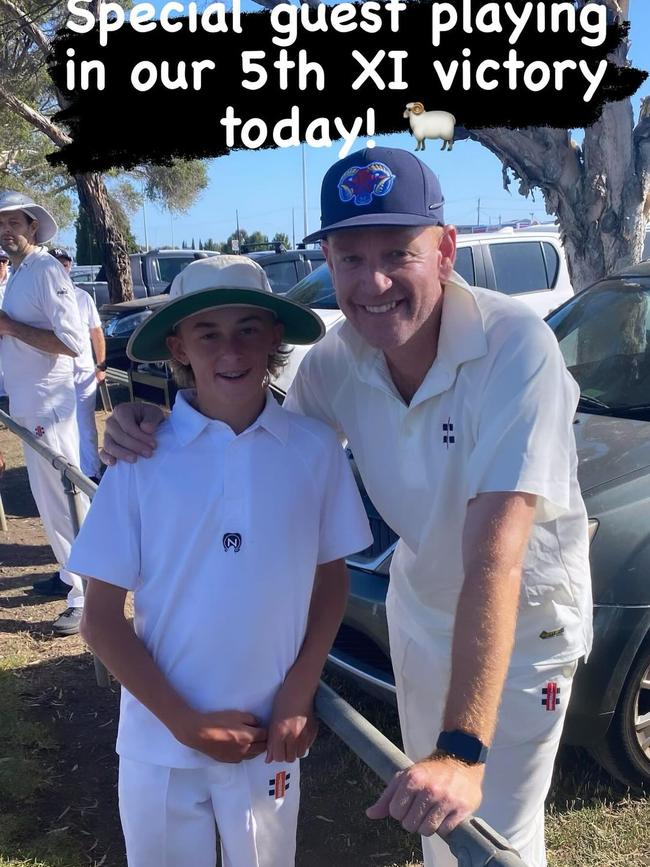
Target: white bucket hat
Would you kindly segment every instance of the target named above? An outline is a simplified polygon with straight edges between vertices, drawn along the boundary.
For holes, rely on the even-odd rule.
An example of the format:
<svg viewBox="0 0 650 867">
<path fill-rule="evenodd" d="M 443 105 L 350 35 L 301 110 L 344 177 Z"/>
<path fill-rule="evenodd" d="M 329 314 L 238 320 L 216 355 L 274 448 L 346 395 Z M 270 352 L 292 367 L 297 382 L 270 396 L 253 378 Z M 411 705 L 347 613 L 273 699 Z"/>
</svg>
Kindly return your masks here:
<svg viewBox="0 0 650 867">
<path fill-rule="evenodd" d="M 232 306 L 250 306 L 269 310 L 284 326 L 284 343 L 305 345 L 317 342 L 325 332 L 324 323 L 310 308 L 273 293 L 265 273 L 259 264 L 248 257 L 235 255 L 217 255 L 191 262 L 175 277 L 170 287 L 169 300 L 137 328 L 128 342 L 127 354 L 132 360 L 146 362 L 167 360 L 172 357 L 166 340 L 180 321 L 203 310 Z"/>
<path fill-rule="evenodd" d="M 58 230 L 57 224 L 49 212 L 44 208 L 36 204 L 29 196 L 13 191 L 6 191 L 0 194 L 0 212 L 12 210 L 19 210 L 24 212 L 29 216 L 38 221 L 38 227 L 35 239 L 36 244 L 45 244 L 55 236 Z"/>
</svg>

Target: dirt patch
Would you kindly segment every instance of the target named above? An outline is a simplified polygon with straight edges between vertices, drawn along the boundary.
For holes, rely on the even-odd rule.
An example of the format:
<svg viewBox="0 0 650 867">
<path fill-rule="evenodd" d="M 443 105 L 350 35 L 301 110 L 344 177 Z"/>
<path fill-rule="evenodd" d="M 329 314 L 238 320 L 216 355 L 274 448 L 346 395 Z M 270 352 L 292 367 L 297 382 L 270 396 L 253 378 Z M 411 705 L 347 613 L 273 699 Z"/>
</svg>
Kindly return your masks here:
<svg viewBox="0 0 650 867">
<path fill-rule="evenodd" d="M 30 758 L 37 760 L 42 776 L 27 799 L 0 798 L 0 863 L 21 864 L 31 858 L 56 867 L 87 865 L 118 867 L 126 865 L 117 810 L 117 758 L 114 751 L 119 701 L 119 688 L 101 689 L 96 685 L 92 659 L 78 635 L 59 639 L 51 633 L 51 623 L 65 607 L 65 599 L 50 600 L 31 591 L 33 581 L 53 575 L 56 565 L 44 535 L 29 488 L 20 442 L 5 429 L 0 430 L 0 448 L 8 465 L 0 485 L 8 526 L 8 533 L 0 533 L 0 654 L 16 683 L 25 725 L 37 724 L 46 737 L 35 737 L 29 748 Z M 420 860 L 419 841 L 386 822 L 372 823 L 362 813 L 380 791 L 380 783 L 324 726 L 308 760 L 303 764 L 303 791 L 297 867 L 358 867 L 359 863 L 387 867 L 404 867 Z M 397 723 L 394 712 L 377 703 L 375 709 L 388 733 L 397 736 Z M 99 427 L 103 426 L 103 413 L 98 413 Z"/>
</svg>

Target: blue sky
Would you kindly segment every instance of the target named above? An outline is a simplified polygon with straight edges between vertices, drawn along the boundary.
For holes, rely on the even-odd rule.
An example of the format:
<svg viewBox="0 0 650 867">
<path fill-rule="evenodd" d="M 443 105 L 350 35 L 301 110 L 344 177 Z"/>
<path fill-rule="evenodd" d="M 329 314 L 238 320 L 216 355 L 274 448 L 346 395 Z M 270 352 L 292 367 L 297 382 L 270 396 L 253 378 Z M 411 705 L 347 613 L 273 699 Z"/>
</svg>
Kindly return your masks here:
<svg viewBox="0 0 650 867">
<path fill-rule="evenodd" d="M 149 203 L 145 206 L 149 246 L 180 245 L 181 241 L 209 237 L 223 241 L 234 229 L 237 210 L 241 227 L 249 231 L 260 230 L 271 237 L 277 230 L 293 236 L 292 213 L 296 240 L 302 240 L 305 217 L 303 207 L 302 156 L 300 147 L 259 151 L 237 151 L 209 163 L 209 185 L 195 205 L 187 213 L 171 215 Z M 509 193 L 502 189 L 501 164 L 488 150 L 473 142 L 458 142 L 451 153 L 439 151 L 439 142 L 430 142 L 423 156 L 425 160 L 439 176 L 446 196 L 445 220 L 450 223 L 471 223 L 476 221 L 479 202 L 481 222 L 530 218 L 548 220 L 540 192 L 535 190 L 535 201 L 520 196 L 514 182 Z M 314 230 L 319 224 L 319 183 L 327 168 L 338 158 L 339 141 L 330 148 L 305 148 L 307 215 L 308 230 Z M 650 0 L 630 0 L 631 42 L 630 58 L 637 68 L 650 70 Z M 413 140 L 408 133 L 405 120 L 405 134 L 375 137 L 376 144 L 413 148 Z M 132 229 L 139 242 L 144 244 L 144 218 L 141 210 L 131 215 Z M 650 95 L 650 84 L 647 80 L 632 99 L 636 117 L 642 96 Z M 60 233 L 60 240 L 74 251 L 74 229 Z M 242 0 L 243 11 L 255 11 L 260 7 L 248 0 Z M 352 149 L 364 146 L 366 138 L 361 136 Z M 170 123 L 182 123 L 182 119 L 170 118 Z M 576 129 L 575 138 L 579 141 L 582 133 Z"/>
</svg>

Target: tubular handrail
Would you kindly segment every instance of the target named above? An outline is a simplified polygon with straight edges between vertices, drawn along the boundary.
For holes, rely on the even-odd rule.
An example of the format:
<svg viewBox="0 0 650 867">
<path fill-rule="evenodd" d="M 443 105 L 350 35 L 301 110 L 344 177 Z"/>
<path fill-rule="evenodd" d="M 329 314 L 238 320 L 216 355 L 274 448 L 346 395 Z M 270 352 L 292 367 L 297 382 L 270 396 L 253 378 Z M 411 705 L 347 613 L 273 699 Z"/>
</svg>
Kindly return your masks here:
<svg viewBox="0 0 650 867">
<path fill-rule="evenodd" d="M 394 774 L 411 766 L 412 761 L 352 706 L 322 681 L 316 695 L 315 704 L 318 715 L 339 738 L 376 774 L 387 784 Z M 526 867 L 519 855 L 504 838 L 478 817 L 470 817 L 455 828 L 444 840 L 458 861 L 458 867 Z"/>
</svg>

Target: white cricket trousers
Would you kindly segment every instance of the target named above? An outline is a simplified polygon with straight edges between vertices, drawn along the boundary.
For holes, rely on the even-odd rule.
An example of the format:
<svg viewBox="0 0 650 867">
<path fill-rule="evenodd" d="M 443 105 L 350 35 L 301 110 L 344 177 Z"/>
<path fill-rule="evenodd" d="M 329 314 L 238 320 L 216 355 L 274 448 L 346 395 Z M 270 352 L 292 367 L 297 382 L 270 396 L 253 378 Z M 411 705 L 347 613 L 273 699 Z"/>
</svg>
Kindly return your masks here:
<svg viewBox="0 0 650 867">
<path fill-rule="evenodd" d="M 128 867 L 216 867 L 216 829 L 219 831 L 223 867 L 294 867 L 299 796 L 299 762 L 266 764 L 263 755 L 235 764 L 215 762 L 208 767 L 188 769 L 160 766 L 120 757 L 119 772 L 119 808 L 126 845 Z"/>
<path fill-rule="evenodd" d="M 549 789 L 574 675 L 578 664 L 577 660 L 566 663 L 541 663 L 510 667 L 503 694 L 495 737 L 488 756 L 483 787 L 483 800 L 477 814 L 512 844 L 528 867 L 543 867 L 547 865 L 544 835 L 544 802 Z M 432 638 L 425 649 L 400 626 L 392 624 L 390 630 L 391 654 L 395 673 L 400 722 L 406 754 L 415 762 L 433 753 L 438 735 L 442 728 L 450 670 L 451 644 L 448 637 Z M 422 838 L 425 867 L 456 867 L 457 861 L 441 838 L 435 835 Z"/>
<path fill-rule="evenodd" d="M 95 417 L 97 384 L 94 374 L 91 385 L 76 385 L 76 398 L 77 420 L 79 432 L 80 448 L 80 467 L 83 473 L 90 477 L 98 477 L 100 472 L 100 461 L 98 453 L 98 438 Z"/>
<path fill-rule="evenodd" d="M 65 568 L 74 536 L 73 526 L 68 504 L 59 472 L 45 459 L 25 444 L 23 449 L 30 485 L 48 541 L 60 566 L 60 578 L 71 587 L 67 600 L 69 608 L 83 607 L 83 585 L 81 577 Z M 75 413 L 61 419 L 52 411 L 29 417 L 15 417 L 16 421 L 26 428 L 42 442 L 74 464 L 79 466 L 79 441 Z M 80 506 L 84 514 L 89 510 L 89 500 L 84 494 L 78 493 Z"/>
</svg>

